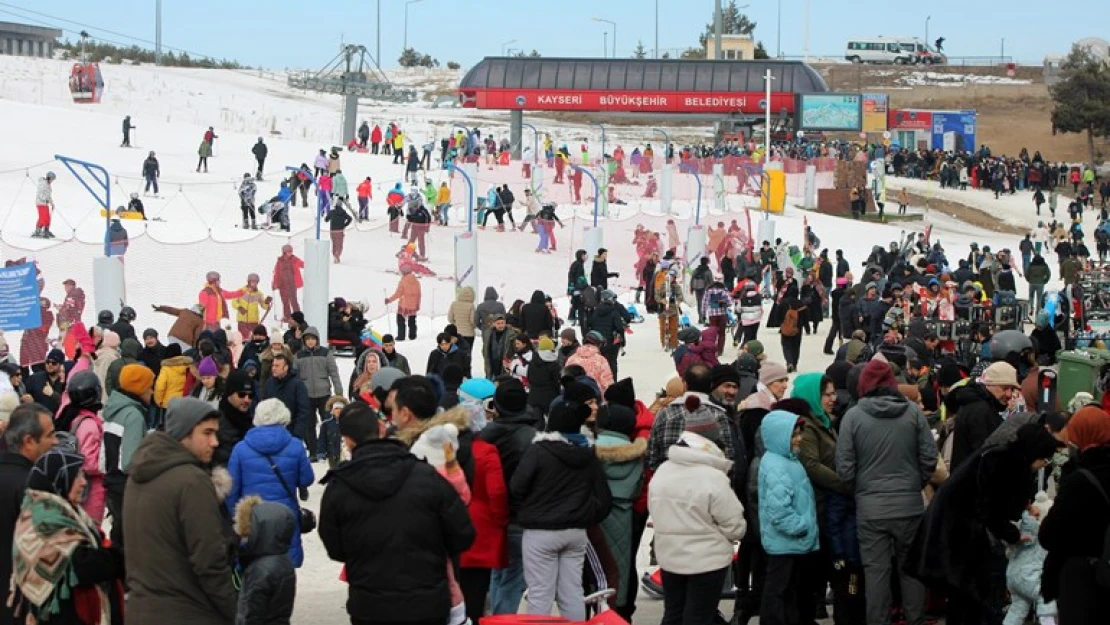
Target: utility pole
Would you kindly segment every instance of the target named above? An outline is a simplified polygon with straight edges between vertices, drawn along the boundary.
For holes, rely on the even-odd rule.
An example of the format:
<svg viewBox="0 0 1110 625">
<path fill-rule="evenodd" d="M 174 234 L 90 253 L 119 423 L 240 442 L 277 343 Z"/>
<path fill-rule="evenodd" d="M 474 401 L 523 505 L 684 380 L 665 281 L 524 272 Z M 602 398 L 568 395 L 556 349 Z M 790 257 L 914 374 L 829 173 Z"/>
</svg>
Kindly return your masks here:
<svg viewBox="0 0 1110 625">
<path fill-rule="evenodd" d="M 155 45 L 155 62 L 156 66 L 160 66 L 162 63 L 162 30 L 161 26 L 162 20 L 162 0 L 156 0 L 156 22 Z"/>
<path fill-rule="evenodd" d="M 722 4 L 721 0 L 715 0 L 714 7 L 714 52 L 713 59 L 718 60 L 721 58 L 723 20 L 722 11 Z"/>
<path fill-rule="evenodd" d="M 658 60 L 659 56 L 659 0 L 655 0 L 655 22 L 654 39 L 653 58 Z"/>
<path fill-rule="evenodd" d="M 781 49 L 781 36 L 782 14 L 782 0 L 778 0 L 777 7 L 777 24 L 776 47 L 776 58 L 782 58 Z"/>
<path fill-rule="evenodd" d="M 376 26 L 377 24 L 376 44 L 375 63 L 379 72 L 381 68 L 380 61 L 381 63 L 381 0 L 377 0 L 377 5 Z"/>
<path fill-rule="evenodd" d="M 810 6 L 810 0 L 804 0 L 803 11 L 804 32 L 803 35 L 803 57 L 805 62 L 808 62 L 808 48 L 809 28 Z"/>
</svg>

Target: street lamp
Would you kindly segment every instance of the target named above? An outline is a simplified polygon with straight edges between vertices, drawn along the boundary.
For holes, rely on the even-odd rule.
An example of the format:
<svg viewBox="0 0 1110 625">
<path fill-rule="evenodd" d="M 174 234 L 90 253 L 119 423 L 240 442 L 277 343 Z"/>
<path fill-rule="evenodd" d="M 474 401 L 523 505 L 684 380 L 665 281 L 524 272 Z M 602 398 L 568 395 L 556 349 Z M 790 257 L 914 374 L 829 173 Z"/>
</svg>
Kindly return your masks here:
<svg viewBox="0 0 1110 625">
<path fill-rule="evenodd" d="M 501 56 L 506 56 L 506 46 L 517 42 L 517 39 L 512 39 L 501 43 Z"/>
<path fill-rule="evenodd" d="M 600 18 L 596 16 L 592 18 L 592 21 L 601 23 L 605 23 L 611 25 L 613 29 L 612 53 L 612 57 L 616 59 L 617 37 L 617 26 L 616 22 L 611 20 Z"/>
<path fill-rule="evenodd" d="M 655 21 L 654 38 L 653 59 L 659 59 L 659 0 L 655 0 Z"/>
<path fill-rule="evenodd" d="M 407 40 L 408 18 L 409 6 L 416 3 L 422 2 L 424 0 L 407 0 L 405 5 L 404 18 L 403 50 L 403 52 L 408 49 Z"/>
<path fill-rule="evenodd" d="M 929 39 L 929 24 L 931 20 L 931 15 L 926 17 L 925 28 L 925 44 L 927 48 L 930 42 Z"/>
</svg>

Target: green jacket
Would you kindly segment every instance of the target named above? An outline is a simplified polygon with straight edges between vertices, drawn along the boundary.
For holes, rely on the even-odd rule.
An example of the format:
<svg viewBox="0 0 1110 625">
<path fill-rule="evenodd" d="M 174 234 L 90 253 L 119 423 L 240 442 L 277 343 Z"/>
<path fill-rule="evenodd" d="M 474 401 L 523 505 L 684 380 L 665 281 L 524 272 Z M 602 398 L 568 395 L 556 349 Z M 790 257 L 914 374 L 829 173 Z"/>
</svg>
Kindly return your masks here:
<svg viewBox="0 0 1110 625">
<path fill-rule="evenodd" d="M 628 605 L 628 591 L 629 585 L 637 583 L 631 565 L 633 561 L 632 538 L 633 503 L 640 495 L 643 479 L 644 463 L 647 447 L 647 440 L 638 438 L 630 443 L 628 437 L 622 434 L 603 430 L 598 434 L 595 449 L 598 458 L 601 462 L 612 497 L 612 509 L 601 525 L 608 545 L 618 565 L 620 575 L 615 605 L 620 606 Z"/>
<path fill-rule="evenodd" d="M 198 149 L 198 155 L 202 157 L 210 157 L 212 154 L 212 148 L 211 144 L 205 141 L 202 141 Z"/>
<path fill-rule="evenodd" d="M 810 414 L 801 416 L 806 422 L 797 456 L 804 468 L 814 488 L 818 511 L 818 520 L 823 525 L 824 521 L 823 508 L 825 491 L 831 491 L 850 496 L 852 490 L 848 485 L 841 481 L 836 472 L 836 450 L 837 436 L 831 425 L 831 416 L 825 414 L 821 407 L 821 380 L 826 377 L 821 373 L 806 373 L 798 376 L 794 381 L 791 398 L 804 400 L 810 406 Z"/>
<path fill-rule="evenodd" d="M 1026 279 L 1031 286 L 1043 286 L 1051 280 L 1051 270 L 1047 263 L 1034 263 L 1030 265 L 1026 273 Z"/>
<path fill-rule="evenodd" d="M 1065 260 L 1061 266 L 1061 271 L 1062 277 L 1066 285 L 1071 285 L 1077 283 L 1079 274 L 1082 270 L 1083 266 L 1082 261 L 1073 257 Z"/>
<path fill-rule="evenodd" d="M 139 400 L 119 390 L 115 390 L 110 395 L 103 411 L 103 417 L 106 433 L 117 429 L 121 439 L 120 450 L 120 469 L 127 474 L 134 453 L 142 441 L 147 431 L 146 413 L 147 409 Z"/>
</svg>

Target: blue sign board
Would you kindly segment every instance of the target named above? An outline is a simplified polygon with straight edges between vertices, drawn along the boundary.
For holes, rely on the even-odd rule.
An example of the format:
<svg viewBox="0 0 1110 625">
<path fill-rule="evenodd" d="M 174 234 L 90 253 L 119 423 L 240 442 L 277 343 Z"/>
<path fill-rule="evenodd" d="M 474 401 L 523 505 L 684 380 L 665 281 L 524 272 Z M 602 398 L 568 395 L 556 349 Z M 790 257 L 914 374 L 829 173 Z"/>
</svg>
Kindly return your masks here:
<svg viewBox="0 0 1110 625">
<path fill-rule="evenodd" d="M 0 268 L 0 329 L 7 331 L 14 331 L 38 328 L 42 323 L 39 288 L 36 277 L 36 266 L 31 262 Z"/>
<path fill-rule="evenodd" d="M 957 111 L 932 112 L 932 136 L 931 145 L 933 149 L 958 152 L 963 151 L 974 151 L 976 147 L 976 111 Z"/>
</svg>

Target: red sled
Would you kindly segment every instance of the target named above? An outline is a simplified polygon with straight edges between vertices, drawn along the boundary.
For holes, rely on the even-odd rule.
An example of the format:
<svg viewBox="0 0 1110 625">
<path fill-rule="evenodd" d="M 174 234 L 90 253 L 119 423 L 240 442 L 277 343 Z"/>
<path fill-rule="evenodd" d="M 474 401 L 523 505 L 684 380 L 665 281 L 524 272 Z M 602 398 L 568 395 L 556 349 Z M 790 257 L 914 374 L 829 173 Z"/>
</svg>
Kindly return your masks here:
<svg viewBox="0 0 1110 625">
<path fill-rule="evenodd" d="M 369 148 L 361 146 L 357 140 L 353 139 L 347 144 L 347 150 L 351 152 L 365 153 L 369 153 Z"/>
</svg>

